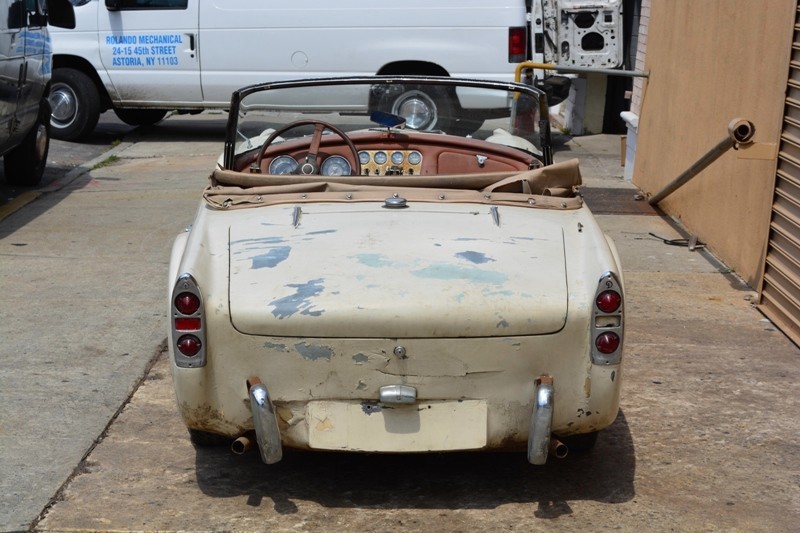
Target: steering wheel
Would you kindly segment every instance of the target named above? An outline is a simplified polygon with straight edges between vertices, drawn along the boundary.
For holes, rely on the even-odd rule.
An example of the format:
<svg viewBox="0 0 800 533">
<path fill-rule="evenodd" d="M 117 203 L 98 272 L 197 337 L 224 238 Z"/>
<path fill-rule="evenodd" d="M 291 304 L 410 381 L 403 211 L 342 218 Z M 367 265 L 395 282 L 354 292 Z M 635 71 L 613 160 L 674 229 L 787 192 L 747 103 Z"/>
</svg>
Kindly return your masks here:
<svg viewBox="0 0 800 533">
<path fill-rule="evenodd" d="M 357 148 L 352 141 L 343 131 L 329 123 L 318 120 L 308 119 L 310 120 L 300 120 L 287 125 L 275 131 L 269 136 L 261 147 L 259 151 L 256 163 L 257 168 L 261 170 L 261 165 L 264 157 L 267 150 L 274 140 L 286 132 L 301 126 L 313 125 L 314 129 L 309 149 L 306 155 L 306 161 L 299 166 L 297 173 L 303 175 L 314 175 L 320 173 L 320 166 L 317 162 L 317 157 L 323 132 L 326 129 L 331 131 L 341 138 L 349 148 L 351 152 L 352 160 L 349 161 L 353 170 L 351 175 L 361 175 L 361 166 Z"/>
</svg>

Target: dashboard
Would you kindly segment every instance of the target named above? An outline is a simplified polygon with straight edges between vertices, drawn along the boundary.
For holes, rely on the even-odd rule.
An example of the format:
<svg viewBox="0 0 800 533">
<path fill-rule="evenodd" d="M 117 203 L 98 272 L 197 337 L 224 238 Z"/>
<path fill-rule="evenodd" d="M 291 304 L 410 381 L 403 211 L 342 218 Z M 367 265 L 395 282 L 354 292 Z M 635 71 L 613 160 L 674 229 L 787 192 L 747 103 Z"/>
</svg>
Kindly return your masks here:
<svg viewBox="0 0 800 533">
<path fill-rule="evenodd" d="M 367 175 L 372 176 L 395 175 L 426 175 L 521 171 L 542 166 L 533 154 L 519 149 L 476 139 L 427 133 L 390 132 L 382 131 L 350 133 L 349 137 L 356 149 L 356 153 L 342 140 L 332 135 L 323 135 L 315 160 L 318 170 L 313 172 L 323 176 Z M 274 175 L 301 174 L 310 148 L 308 139 L 300 138 L 273 144 L 265 152 L 259 168 L 256 164 L 254 155 L 246 153 L 236 164 L 236 169 L 244 171 L 249 167 L 251 172 Z"/>
</svg>

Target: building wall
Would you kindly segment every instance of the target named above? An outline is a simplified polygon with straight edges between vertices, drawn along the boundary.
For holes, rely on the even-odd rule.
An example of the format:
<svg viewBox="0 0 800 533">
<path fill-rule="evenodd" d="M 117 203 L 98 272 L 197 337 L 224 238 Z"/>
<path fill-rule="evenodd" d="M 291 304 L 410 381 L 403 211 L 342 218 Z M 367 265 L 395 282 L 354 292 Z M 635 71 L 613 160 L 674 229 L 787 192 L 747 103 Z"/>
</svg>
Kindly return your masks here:
<svg viewBox="0 0 800 533">
<path fill-rule="evenodd" d="M 634 92 L 633 109 L 640 109 L 633 182 L 650 195 L 658 192 L 726 136 L 728 123 L 737 116 L 755 123 L 757 149 L 728 152 L 684 186 L 661 202 L 660 208 L 677 219 L 752 286 L 758 287 L 767 240 L 776 168 L 776 151 L 769 148 L 778 145 L 797 0 L 651 0 L 649 10 L 642 11 L 646 54 L 644 67 L 651 75 Z"/>
<path fill-rule="evenodd" d="M 642 0 L 639 13 L 639 26 L 637 38 L 636 54 L 634 66 L 633 70 L 640 71 L 644 71 L 646 67 L 647 39 L 650 23 L 651 0 Z M 646 84 L 646 78 L 636 77 L 633 81 L 632 101 L 631 102 L 630 111 L 638 115 L 641 114 L 642 100 Z"/>
</svg>

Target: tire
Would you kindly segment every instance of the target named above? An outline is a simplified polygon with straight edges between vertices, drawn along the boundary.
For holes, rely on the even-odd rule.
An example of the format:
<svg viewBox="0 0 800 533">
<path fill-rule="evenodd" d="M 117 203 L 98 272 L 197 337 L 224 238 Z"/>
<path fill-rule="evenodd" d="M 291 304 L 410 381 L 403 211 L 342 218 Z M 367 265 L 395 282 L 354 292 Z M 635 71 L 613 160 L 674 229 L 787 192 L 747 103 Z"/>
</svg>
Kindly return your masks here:
<svg viewBox="0 0 800 533">
<path fill-rule="evenodd" d="M 570 454 L 571 453 L 579 454 L 586 453 L 592 450 L 596 443 L 599 435 L 599 431 L 589 433 L 574 435 L 558 439 L 567 446 Z"/>
<path fill-rule="evenodd" d="M 127 124 L 133 126 L 138 126 L 151 125 L 156 123 L 163 119 L 167 113 L 167 110 L 153 109 L 116 108 L 115 107 L 114 111 L 118 118 Z"/>
<path fill-rule="evenodd" d="M 98 89 L 91 78 L 79 70 L 68 68 L 60 68 L 53 71 L 49 100 L 52 110 L 51 125 L 53 138 L 69 141 L 81 140 L 93 132 L 97 124 L 100 114 L 100 98 Z"/>
<path fill-rule="evenodd" d="M 201 447 L 208 447 L 229 446 L 234 439 L 217 434 L 195 429 L 188 429 L 191 442 L 196 446 Z"/>
<path fill-rule="evenodd" d="M 11 185 L 31 187 L 39 184 L 45 170 L 50 140 L 50 108 L 47 100 L 43 99 L 40 104 L 39 112 L 36 122 L 20 144 L 4 156 L 4 168 L 6 180 Z"/>
</svg>

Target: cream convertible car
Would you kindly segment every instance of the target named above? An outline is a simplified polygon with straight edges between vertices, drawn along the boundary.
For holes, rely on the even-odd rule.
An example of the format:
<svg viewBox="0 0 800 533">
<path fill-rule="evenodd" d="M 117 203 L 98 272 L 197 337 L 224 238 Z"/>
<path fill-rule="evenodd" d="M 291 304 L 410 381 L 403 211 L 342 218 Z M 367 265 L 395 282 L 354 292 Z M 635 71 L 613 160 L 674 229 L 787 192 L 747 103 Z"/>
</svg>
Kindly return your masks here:
<svg viewBox="0 0 800 533">
<path fill-rule="evenodd" d="M 549 455 L 564 456 L 569 447 L 590 448 L 600 430 L 614 422 L 618 410 L 624 322 L 622 277 L 617 252 L 577 193 L 581 180 L 576 160 L 552 165 L 547 109 L 541 92 L 529 86 L 447 78 L 373 77 L 279 82 L 245 88 L 233 94 L 223 157 L 210 178 L 192 227 L 176 239 L 170 261 L 169 344 L 178 407 L 194 443 L 201 445 L 225 439 L 239 452 L 256 445 L 265 463 L 280 461 L 284 448 L 388 453 L 526 449 L 532 464 L 543 464 Z"/>
</svg>

